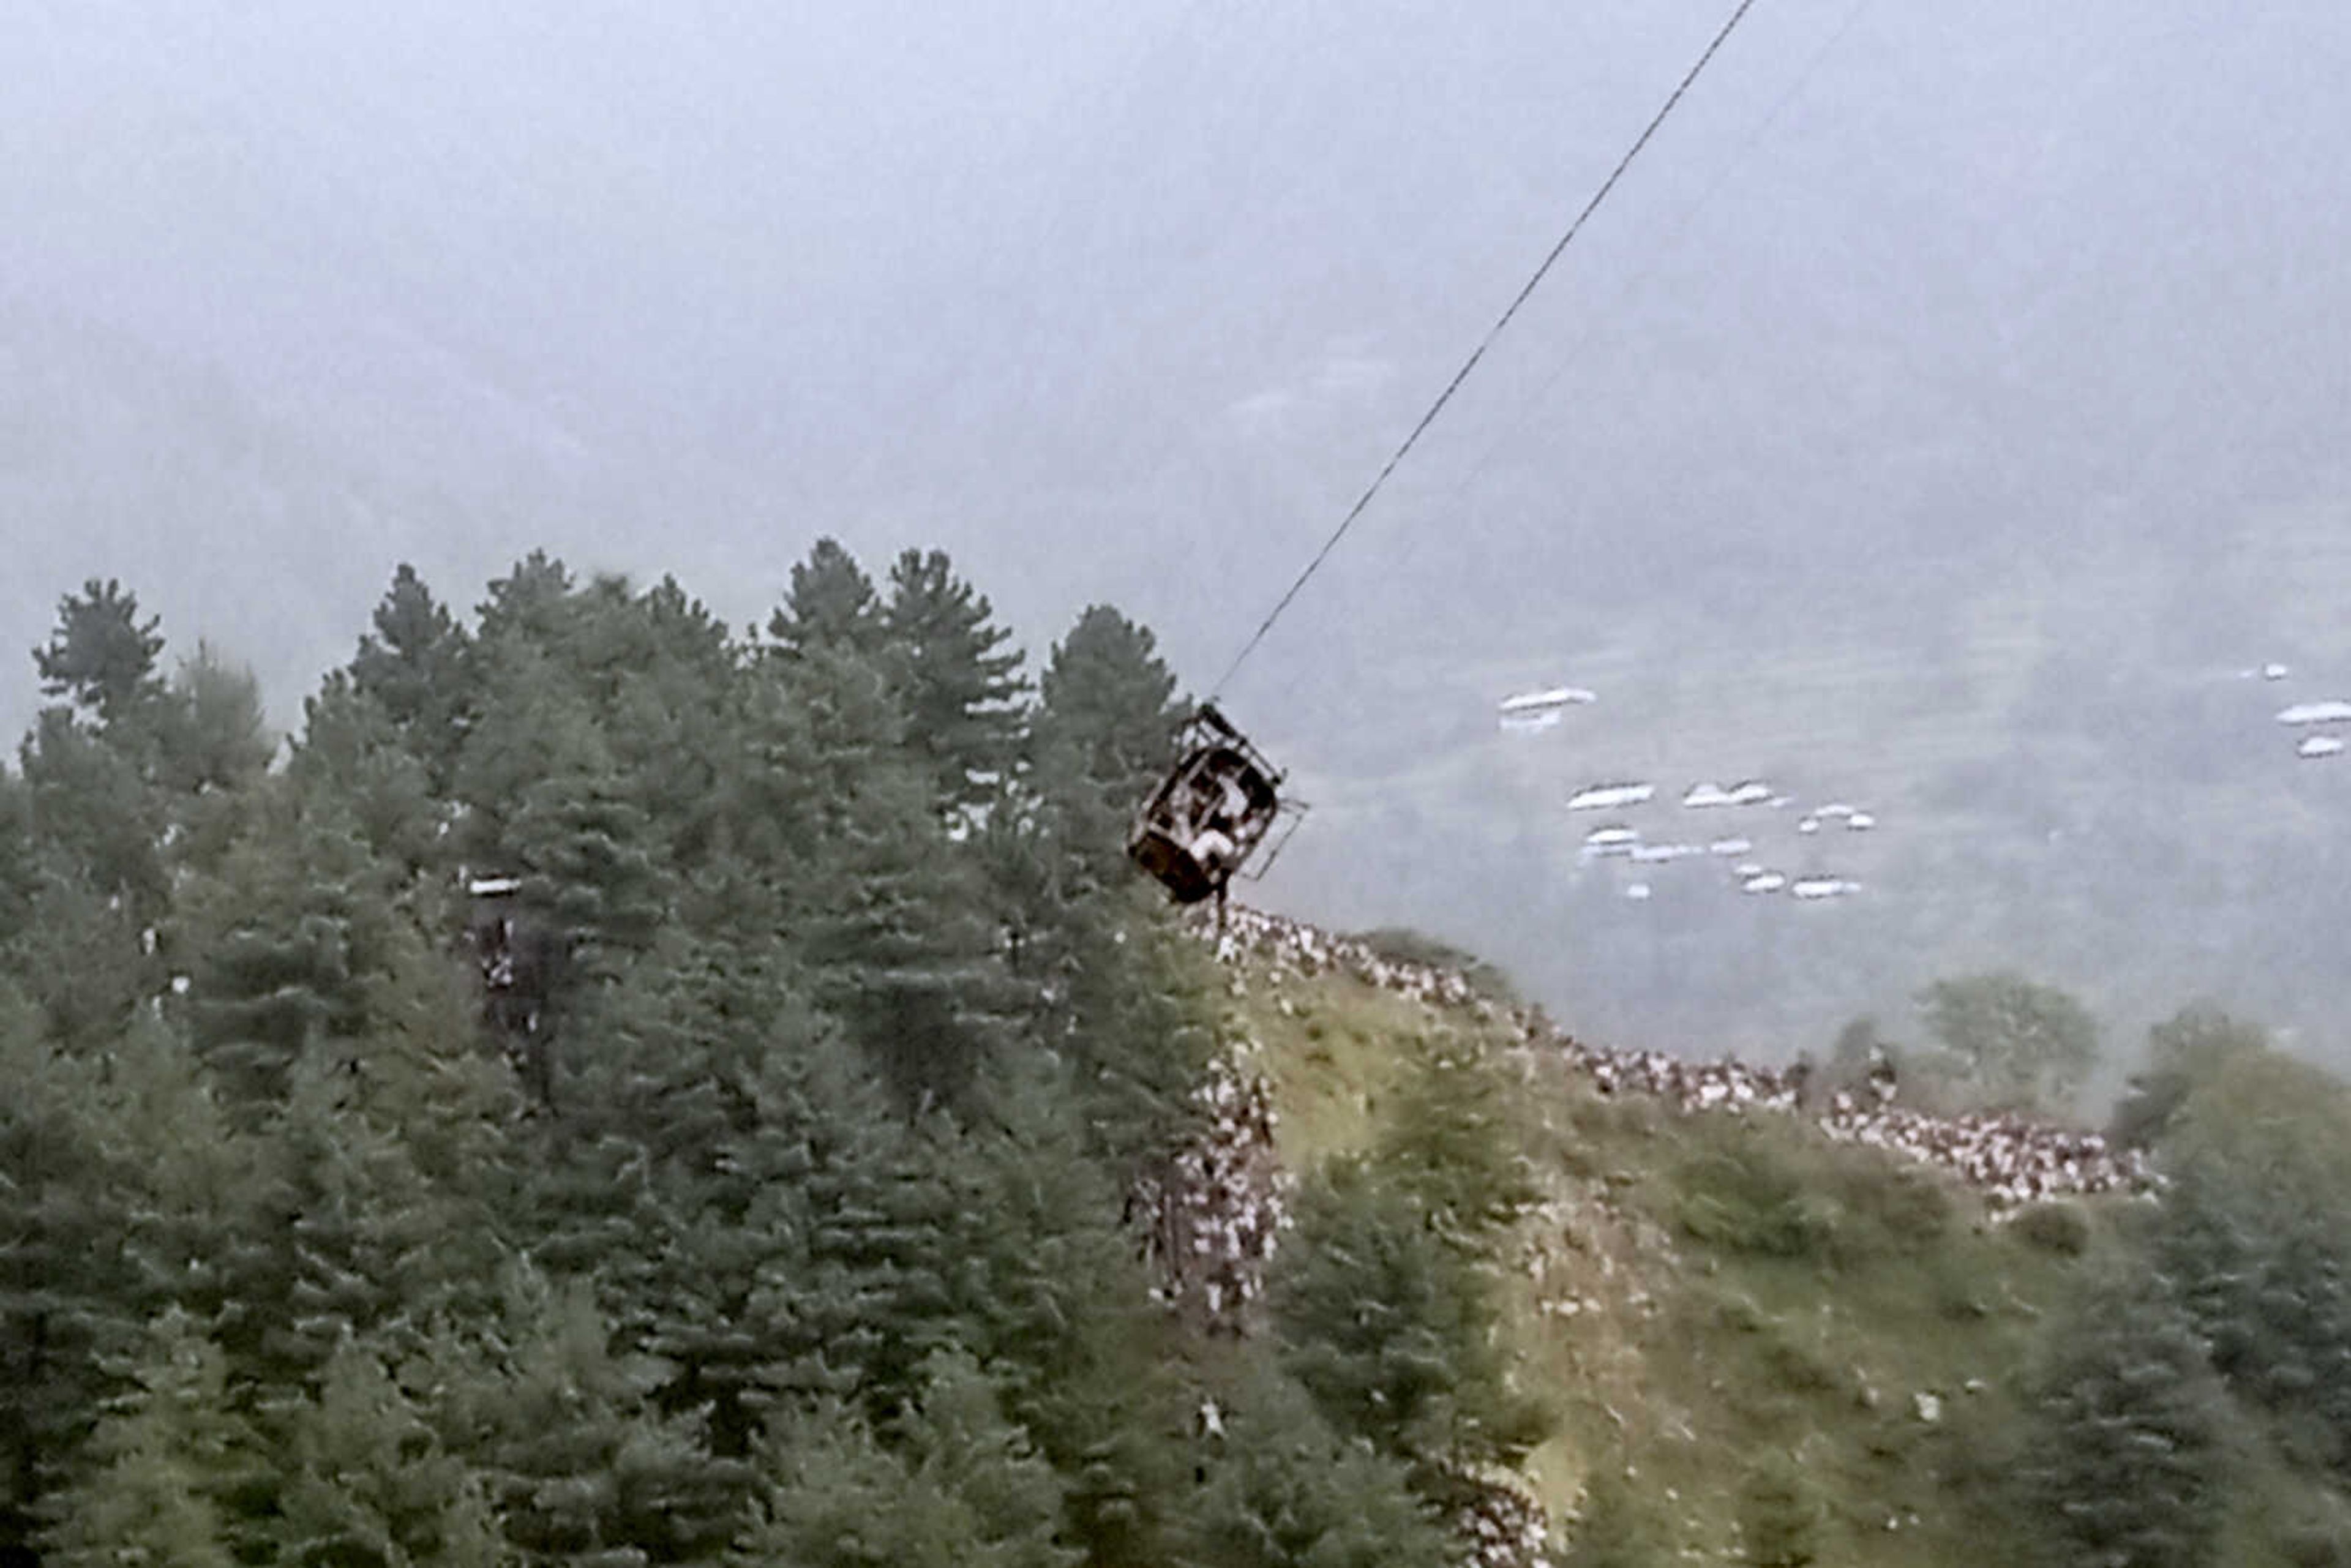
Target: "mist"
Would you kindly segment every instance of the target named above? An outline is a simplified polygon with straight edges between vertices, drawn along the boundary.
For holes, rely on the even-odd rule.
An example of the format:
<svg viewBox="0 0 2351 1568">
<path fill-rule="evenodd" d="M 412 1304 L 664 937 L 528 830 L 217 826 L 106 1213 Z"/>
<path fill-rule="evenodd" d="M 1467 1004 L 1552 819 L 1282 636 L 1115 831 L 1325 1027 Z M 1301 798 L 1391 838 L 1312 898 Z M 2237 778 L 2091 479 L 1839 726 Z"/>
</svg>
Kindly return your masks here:
<svg viewBox="0 0 2351 1568">
<path fill-rule="evenodd" d="M 1576 1029 L 1694 1053 L 1816 1050 L 1856 1011 L 1905 1030 L 1919 986 L 1962 968 L 2018 966 L 2084 994 L 2125 1056 L 2137 1030 L 2199 992 L 2286 1028 L 2305 1052 L 2341 1065 L 2344 762 L 2299 758 L 2277 708 L 2351 693 L 2351 649 L 2335 589 L 2351 560 L 2351 388 L 2349 15 L 2323 5 L 1759 5 L 1408 463 L 1220 695 L 1315 809 L 1253 900 L 1332 925 L 1417 925 L 1495 958 Z M 15 549 L 0 613 L 21 651 L 86 577 L 123 578 L 186 653 L 201 635 L 256 666 L 286 727 L 404 559 L 457 604 L 528 549 L 647 580 L 670 572 L 737 625 L 762 616 L 820 534 L 876 562 L 909 544 L 946 549 L 1038 657 L 1089 602 L 1117 602 L 1204 695 L 1722 22 L 1719 5 L 1259 7 L 1223 4 L 622 7 L 36 5 L 17 20 L 0 128 L 0 504 Z M 1635 824 L 1656 843 L 1739 833 L 1775 869 L 1850 875 L 1860 891 L 1815 908 L 1746 896 L 1704 855 L 1634 873 L 1585 855 L 1572 790 L 1617 778 L 1658 784 Z M 1684 816 L 1687 787 L 1756 777 L 1792 798 L 1731 823 Z M 1534 735 L 1499 731 L 1498 699 L 1567 681 L 1599 698 Z M 0 719 L 21 730 L 40 700 L 28 662 L 0 693 Z M 1825 802 L 1867 808 L 1874 831 L 1797 828 Z"/>
</svg>

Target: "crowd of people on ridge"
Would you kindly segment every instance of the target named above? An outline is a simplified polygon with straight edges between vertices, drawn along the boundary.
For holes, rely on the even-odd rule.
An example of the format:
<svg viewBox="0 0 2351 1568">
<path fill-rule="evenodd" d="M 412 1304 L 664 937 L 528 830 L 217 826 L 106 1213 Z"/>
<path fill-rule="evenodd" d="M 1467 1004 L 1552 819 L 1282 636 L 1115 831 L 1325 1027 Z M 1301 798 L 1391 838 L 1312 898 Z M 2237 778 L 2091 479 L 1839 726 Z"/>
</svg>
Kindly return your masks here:
<svg viewBox="0 0 2351 1568">
<path fill-rule="evenodd" d="M 1895 1074 L 1881 1057 L 1863 1084 L 1832 1089 L 1813 1083 L 1807 1063 L 1775 1069 L 1727 1058 L 1700 1062 L 1656 1051 L 1626 1051 L 1589 1045 L 1552 1027 L 1538 1009 L 1493 1001 L 1459 972 L 1383 955 L 1370 944 L 1270 913 L 1233 905 L 1214 936 L 1219 958 L 1230 964 L 1249 954 L 1271 961 L 1277 974 L 1346 973 L 1374 987 L 1436 1006 L 1472 1008 L 1481 1019 L 1506 1022 L 1529 1047 L 1560 1052 L 1604 1093 L 1637 1092 L 1658 1098 L 1678 1113 L 1751 1111 L 1808 1115 L 1832 1138 L 1874 1147 L 1938 1167 L 1980 1190 L 1996 1214 L 2068 1195 L 2153 1192 L 2160 1177 L 2140 1150 L 2115 1150 L 2102 1134 L 2006 1112 L 1938 1115 L 1897 1104 Z"/>
</svg>

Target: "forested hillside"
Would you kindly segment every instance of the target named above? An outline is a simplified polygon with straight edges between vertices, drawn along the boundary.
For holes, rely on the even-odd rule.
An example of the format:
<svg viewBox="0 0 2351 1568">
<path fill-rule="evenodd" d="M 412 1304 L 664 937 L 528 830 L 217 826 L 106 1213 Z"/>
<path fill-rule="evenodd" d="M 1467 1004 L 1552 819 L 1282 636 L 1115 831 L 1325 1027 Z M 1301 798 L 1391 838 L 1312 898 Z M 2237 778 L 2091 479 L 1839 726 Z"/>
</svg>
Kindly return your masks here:
<svg viewBox="0 0 2351 1568">
<path fill-rule="evenodd" d="M 1876 1143 L 1844 1084 L 1824 1117 L 1573 1046 L 1458 957 L 1392 933 L 1395 968 L 1301 961 L 1293 945 L 1200 941 L 1125 866 L 1121 830 L 1184 710 L 1149 631 L 1097 606 L 1032 664 L 944 555 L 907 550 L 877 577 L 825 540 L 763 625 L 737 633 L 670 580 L 645 591 L 529 556 L 463 615 L 405 569 L 283 745 L 266 732 L 254 680 L 203 643 L 177 657 L 120 583 L 68 594 L 34 664 L 48 701 L 0 793 L 0 1560 L 15 1563 L 1303 1564 L 1980 1562 L 1989 1519 L 2019 1552 L 2122 1564 L 2345 1561 L 2351 1395 L 2343 1092 L 2237 1021 L 2192 1011 L 2168 1026 L 2119 1134 L 2167 1180 L 1987 1194 Z"/>
</svg>

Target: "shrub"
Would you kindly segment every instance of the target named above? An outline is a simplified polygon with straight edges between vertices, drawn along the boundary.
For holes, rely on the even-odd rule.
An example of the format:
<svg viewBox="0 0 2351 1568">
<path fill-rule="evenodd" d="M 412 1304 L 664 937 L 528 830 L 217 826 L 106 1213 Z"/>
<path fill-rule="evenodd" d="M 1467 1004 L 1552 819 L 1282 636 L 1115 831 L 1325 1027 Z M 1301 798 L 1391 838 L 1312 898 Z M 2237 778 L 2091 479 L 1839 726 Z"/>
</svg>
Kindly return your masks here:
<svg viewBox="0 0 2351 1568">
<path fill-rule="evenodd" d="M 1747 1562 L 1756 1568 L 1806 1568 L 1817 1556 L 1821 1505 L 1807 1477 L 1792 1455 L 1776 1455 L 1758 1465 L 1747 1477 L 1740 1496 L 1740 1518 Z"/>
<path fill-rule="evenodd" d="M 2064 1257 L 2078 1257 L 2087 1250 L 2092 1234 L 2089 1218 L 2078 1205 L 2062 1200 L 2033 1205 L 2018 1214 L 2012 1222 L 2015 1232 L 2023 1242 L 2042 1250 Z"/>
<path fill-rule="evenodd" d="M 1837 1228 L 1834 1207 L 1802 1188 L 1783 1160 L 1761 1145 L 1750 1144 L 1687 1161 L 1677 1175 L 1682 1196 L 1677 1217 L 1683 1229 L 1693 1238 L 1731 1250 L 1790 1259 L 1825 1258 Z"/>
</svg>

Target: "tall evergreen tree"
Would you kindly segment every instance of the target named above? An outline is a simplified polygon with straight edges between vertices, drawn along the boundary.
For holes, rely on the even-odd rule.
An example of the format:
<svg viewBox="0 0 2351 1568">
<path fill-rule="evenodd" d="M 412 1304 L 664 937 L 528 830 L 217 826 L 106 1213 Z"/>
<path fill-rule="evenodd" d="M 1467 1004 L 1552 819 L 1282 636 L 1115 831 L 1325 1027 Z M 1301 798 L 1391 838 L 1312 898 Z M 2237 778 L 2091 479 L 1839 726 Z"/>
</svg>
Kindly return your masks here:
<svg viewBox="0 0 2351 1568">
<path fill-rule="evenodd" d="M 439 869 L 449 851 L 444 841 L 449 821 L 427 765 L 403 743 L 392 718 L 379 700 L 360 690 L 346 674 L 331 674 L 318 693 L 306 700 L 304 730 L 292 748 L 287 776 L 306 811 L 346 814 L 375 857 L 410 877 L 430 867 Z"/>
<path fill-rule="evenodd" d="M 494 1361 L 485 1368 L 463 1354 L 437 1364 L 445 1393 L 434 1420 L 453 1450 L 483 1473 L 496 1514 L 519 1563 L 583 1564 L 595 1568 L 713 1561 L 721 1554 L 737 1524 L 731 1510 L 741 1486 L 730 1465 L 708 1456 L 693 1416 L 664 1418 L 645 1399 L 659 1372 L 640 1359 L 613 1353 L 610 1329 L 585 1281 L 559 1286 L 525 1266 L 509 1275 L 507 1304 L 496 1325 Z"/>
<path fill-rule="evenodd" d="M 1176 679 L 1157 653 L 1153 634 L 1106 605 L 1091 606 L 1052 652 L 1040 683 L 1040 701 L 1031 726 L 1031 758 L 1039 788 L 1056 819 L 1057 838 L 1092 879 L 1107 883 L 1118 870 L 1126 821 L 1171 762 L 1171 745 L 1186 708 L 1176 700 Z"/>
<path fill-rule="evenodd" d="M 0 1079 L 9 1089 L 0 1099 L 0 1563 L 31 1563 L 44 1499 L 63 1483 L 115 1382 L 106 1366 L 136 1348 L 141 1316 L 120 1248 L 136 1195 L 109 1155 L 101 1065 L 94 1051 L 64 1053 L 44 1040 L 39 1011 L 0 978 Z"/>
<path fill-rule="evenodd" d="M 990 601 L 954 573 L 944 552 L 908 549 L 893 565 L 883 623 L 895 661 L 902 666 L 910 744 L 930 772 L 939 801 L 950 810 L 977 806 L 1001 791 L 1016 759 L 1023 731 L 1021 653 L 1004 650 L 1012 632 L 990 622 Z"/>
<path fill-rule="evenodd" d="M 377 867 L 342 821 L 301 814 L 287 789 L 277 789 L 264 818 L 229 852 L 216 875 L 200 878 L 185 889 L 176 940 L 192 966 L 186 1009 L 197 1046 L 234 1100 L 254 1113 L 282 1101 L 292 1065 L 310 1042 L 351 1038 L 365 1023 L 367 977 L 382 963 L 396 918 Z"/>
<path fill-rule="evenodd" d="M 997 1373 L 1005 1390 L 1007 1410 L 1030 1432 L 1067 1484 L 1066 1536 L 1096 1566 L 1159 1561 L 1169 1549 L 1183 1510 L 1184 1458 L 1170 1439 L 1184 1423 L 1179 1394 L 1166 1370 L 1165 1320 L 1150 1300 L 1147 1277 L 1118 1220 L 1120 1191 L 1088 1155 L 1066 1068 L 1041 1055 L 1013 1062 L 991 1083 L 967 1162 L 972 1188 L 956 1249 L 959 1338 Z"/>
<path fill-rule="evenodd" d="M 751 722 L 754 750 L 764 764 L 742 778 L 747 806 L 768 815 L 768 828 L 747 833 L 744 848 L 770 864 L 782 915 L 817 984 L 817 998 L 874 1058 L 910 1104 L 959 1101 L 1000 1039 L 1012 1001 L 977 865 L 939 821 L 922 772 L 903 748 L 904 723 L 882 672 L 868 659 L 835 647 L 816 646 L 776 671 Z"/>
<path fill-rule="evenodd" d="M 2117 1568 L 2195 1568 L 2210 1561 L 2221 1511 L 2223 1448 L 2216 1392 L 2200 1347 L 2160 1281 L 2133 1277 L 2106 1281 L 2057 1333 L 2034 1381 L 2030 1430 L 2015 1478 L 2021 1517 L 2032 1539 L 2053 1564 L 2094 1562 Z"/>
<path fill-rule="evenodd" d="M 883 609 L 872 580 L 840 541 L 829 537 L 819 539 L 806 560 L 794 566 L 785 602 L 771 615 L 766 630 L 788 658 L 798 658 L 823 648 L 872 658 L 879 655 L 887 638 Z"/>
<path fill-rule="evenodd" d="M 128 910 L 141 925 L 156 917 L 168 904 L 170 874 L 162 847 L 170 820 L 169 800 L 153 778 L 152 747 L 117 743 L 117 737 L 78 722 L 66 709 L 44 709 L 19 752 L 34 853 L 55 871 L 115 908 Z"/>
<path fill-rule="evenodd" d="M 561 641 L 569 613 L 575 581 L 567 565 L 540 549 L 534 549 L 502 577 L 488 584 L 487 597 L 477 608 L 475 643 L 486 645 L 508 641 L 532 645 L 545 652 L 552 651 Z"/>
<path fill-rule="evenodd" d="M 164 783 L 178 794 L 190 795 L 237 789 L 254 782 L 267 768 L 277 746 L 266 726 L 257 680 L 249 668 L 229 663 L 207 643 L 200 642 L 195 654 L 185 662 L 172 682 L 172 716 L 162 760 Z"/>
<path fill-rule="evenodd" d="M 402 745 L 424 768 L 435 789 L 446 789 L 450 766 L 475 716 L 469 635 L 450 612 L 436 600 L 412 565 L 402 562 L 372 615 L 373 632 L 363 634 L 347 673 L 350 689 L 376 705 Z"/>
<path fill-rule="evenodd" d="M 1183 1560 L 1207 1568 L 1430 1568 L 1462 1561 L 1458 1543 L 1410 1487 L 1405 1467 L 1363 1444 L 1343 1439 L 1325 1424 L 1302 1389 L 1270 1365 L 1255 1368 L 1238 1406 L 1229 1415 L 1214 1406 L 1216 1427 L 1201 1434 L 1207 1489 L 1191 1512 Z"/>
<path fill-rule="evenodd" d="M 1425 1205 L 1405 1186 L 1362 1160 L 1333 1162 L 1301 1195 L 1298 1245 L 1284 1247 L 1272 1291 L 1288 1369 L 1307 1387 L 1332 1426 L 1427 1472 L 1451 1461 L 1514 1463 L 1547 1433 L 1552 1417 L 1539 1402 L 1513 1389 L 1496 1343 L 1496 1305 L 1474 1260 L 1438 1236 Z"/>
<path fill-rule="evenodd" d="M 47 643 L 34 652 L 45 695 L 63 698 L 109 729 L 132 718 L 162 696 L 165 684 L 156 671 L 163 644 L 157 616 L 140 621 L 136 595 L 123 590 L 118 580 L 91 579 L 79 595 L 68 595 L 60 601 L 57 623 Z"/>
<path fill-rule="evenodd" d="M 316 1396 L 300 1400 L 286 1417 L 287 1431 L 277 1446 L 279 1464 L 288 1472 L 272 1528 L 280 1561 L 363 1568 L 393 1568 L 446 1563 L 451 1568 L 497 1568 L 508 1559 L 482 1477 L 447 1449 L 417 1402 L 392 1376 L 377 1353 L 356 1340 L 338 1344 L 322 1369 Z"/>
<path fill-rule="evenodd" d="M 44 1560 L 71 1568 L 135 1563 L 187 1564 L 191 1568 L 231 1568 L 265 1550 L 259 1522 L 274 1505 L 275 1489 L 260 1438 L 231 1407 L 225 1358 L 186 1314 L 172 1311 L 158 1320 L 131 1373 L 131 1389 L 115 1403 L 91 1439 L 89 1470 L 65 1494 Z"/>
<path fill-rule="evenodd" d="M 926 1364 L 922 1396 L 877 1434 L 858 1413 L 834 1403 L 778 1421 L 763 1455 L 766 1480 L 759 1507 L 733 1562 L 747 1564 L 779 1563 L 826 1568 L 1071 1568 L 1079 1554 L 1055 1542 L 1060 1485 L 1019 1428 L 1004 1418 L 986 1375 L 966 1356 L 944 1354 Z"/>
</svg>

